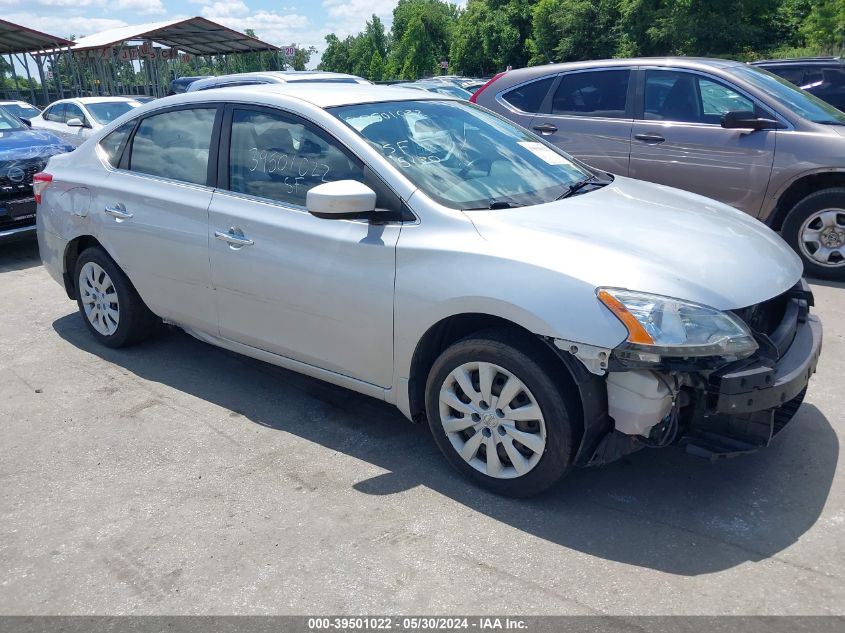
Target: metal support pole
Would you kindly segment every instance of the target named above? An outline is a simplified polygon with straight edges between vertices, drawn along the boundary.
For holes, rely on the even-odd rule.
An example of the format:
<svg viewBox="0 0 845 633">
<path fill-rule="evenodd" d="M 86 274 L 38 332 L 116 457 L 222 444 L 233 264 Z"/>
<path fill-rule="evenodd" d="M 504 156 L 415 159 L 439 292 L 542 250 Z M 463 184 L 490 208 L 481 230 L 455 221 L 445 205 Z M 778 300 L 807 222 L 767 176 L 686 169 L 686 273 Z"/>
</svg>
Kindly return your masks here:
<svg viewBox="0 0 845 633">
<path fill-rule="evenodd" d="M 12 54 L 9 54 L 9 60 L 11 68 L 13 83 L 13 93 L 14 97 L 19 97 L 18 79 Z"/>
<path fill-rule="evenodd" d="M 22 57 L 18 57 L 16 54 L 16 59 L 21 63 L 25 70 L 27 75 L 27 81 L 31 99 L 30 103 L 34 103 L 35 99 L 35 95 L 34 91 L 33 82 L 31 74 L 26 57 L 26 53 L 21 53 Z"/>
<path fill-rule="evenodd" d="M 38 69 L 41 86 L 44 98 L 44 107 L 50 103 L 49 90 L 48 85 L 46 81 L 43 66 L 43 58 L 40 54 L 34 57 Z M 33 104 L 37 106 L 37 103 Z"/>
</svg>

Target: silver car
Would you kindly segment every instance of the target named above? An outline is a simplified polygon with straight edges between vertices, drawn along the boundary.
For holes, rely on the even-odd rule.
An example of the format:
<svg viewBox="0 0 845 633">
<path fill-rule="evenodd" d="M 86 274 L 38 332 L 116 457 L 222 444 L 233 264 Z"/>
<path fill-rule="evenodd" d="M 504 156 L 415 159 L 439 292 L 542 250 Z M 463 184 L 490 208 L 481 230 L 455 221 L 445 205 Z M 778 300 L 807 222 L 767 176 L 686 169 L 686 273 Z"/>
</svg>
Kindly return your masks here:
<svg viewBox="0 0 845 633">
<path fill-rule="evenodd" d="M 96 341 L 113 348 L 132 344 L 152 334 L 163 321 L 210 343 L 390 402 L 412 421 L 427 421 L 447 460 L 474 481 L 500 494 L 530 496 L 554 484 L 573 467 L 606 463 L 640 448 L 679 445 L 708 459 L 743 453 L 767 445 L 798 409 L 821 350 L 822 326 L 810 312 L 813 296 L 801 278 L 801 261 L 772 230 L 743 213 L 698 195 L 596 171 L 512 123 L 460 99 L 388 86 L 291 85 L 231 88 L 178 95 L 143 106 L 85 143 L 71 156 L 56 156 L 35 179 L 39 246 L 45 265 L 78 306 L 85 324 Z"/>
<path fill-rule="evenodd" d="M 738 62 L 711 59 L 669 58 L 661 59 L 622 59 L 539 66 L 499 74 L 470 99 L 542 135 L 545 139 L 600 170 L 684 189 L 720 200 L 766 222 L 782 236 L 802 258 L 806 274 L 845 281 L 845 113 L 765 70 Z"/>
<path fill-rule="evenodd" d="M 186 91 L 190 92 L 206 90 L 216 88 L 266 84 L 311 83 L 372 84 L 368 80 L 354 75 L 322 71 L 265 71 L 259 72 L 236 73 L 232 74 L 202 78 L 192 82 L 187 86 Z"/>
</svg>

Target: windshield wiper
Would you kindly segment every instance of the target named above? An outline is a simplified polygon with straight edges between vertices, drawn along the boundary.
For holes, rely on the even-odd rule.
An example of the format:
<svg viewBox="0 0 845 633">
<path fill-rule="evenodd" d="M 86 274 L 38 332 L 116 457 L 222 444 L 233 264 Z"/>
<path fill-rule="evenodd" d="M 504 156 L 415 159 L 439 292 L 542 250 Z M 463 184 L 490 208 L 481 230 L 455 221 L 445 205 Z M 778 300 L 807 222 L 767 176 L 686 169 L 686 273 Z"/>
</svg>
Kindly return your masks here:
<svg viewBox="0 0 845 633">
<path fill-rule="evenodd" d="M 606 184 L 597 182 L 595 176 L 590 175 L 586 178 L 575 182 L 568 186 L 567 190 L 559 196 L 556 200 L 561 200 L 569 197 L 576 193 L 588 185 L 593 184 Z"/>
<path fill-rule="evenodd" d="M 504 200 L 495 200 L 490 202 L 489 206 L 466 208 L 462 209 L 465 211 L 470 210 L 493 210 L 515 208 L 525 206 L 525 205 L 518 203 L 510 201 Z"/>
</svg>

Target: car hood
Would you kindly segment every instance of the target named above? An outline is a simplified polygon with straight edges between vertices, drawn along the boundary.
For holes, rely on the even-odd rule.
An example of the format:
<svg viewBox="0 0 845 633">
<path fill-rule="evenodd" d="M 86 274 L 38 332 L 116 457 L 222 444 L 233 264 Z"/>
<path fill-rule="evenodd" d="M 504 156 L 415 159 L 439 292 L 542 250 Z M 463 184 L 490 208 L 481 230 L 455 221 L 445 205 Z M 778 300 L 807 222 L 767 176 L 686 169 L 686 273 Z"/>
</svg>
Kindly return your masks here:
<svg viewBox="0 0 845 633">
<path fill-rule="evenodd" d="M 22 130 L 0 130 L 0 162 L 16 161 L 40 158 L 47 158 L 58 153 L 70 151 L 74 148 L 61 140 L 53 134 L 43 130 L 26 129 Z"/>
<path fill-rule="evenodd" d="M 616 176 L 613 183 L 600 189 L 548 204 L 510 209 L 466 212 L 480 234 L 497 253 L 561 272 L 595 286 L 616 287 L 670 296 L 702 303 L 723 310 L 749 306 L 783 293 L 797 282 L 803 273 L 800 259 L 778 235 L 759 221 L 731 207 L 698 195 L 667 187 Z"/>
</svg>

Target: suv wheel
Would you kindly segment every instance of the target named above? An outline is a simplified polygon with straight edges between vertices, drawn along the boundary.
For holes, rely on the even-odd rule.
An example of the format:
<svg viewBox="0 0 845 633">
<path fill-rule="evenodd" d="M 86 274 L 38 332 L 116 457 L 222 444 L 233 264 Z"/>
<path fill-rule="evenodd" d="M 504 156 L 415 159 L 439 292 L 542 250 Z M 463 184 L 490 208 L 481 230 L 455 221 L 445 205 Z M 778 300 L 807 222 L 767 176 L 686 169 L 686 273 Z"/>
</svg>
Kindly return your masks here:
<svg viewBox="0 0 845 633">
<path fill-rule="evenodd" d="M 127 346 L 145 339 L 155 331 L 161 322 L 145 305 L 124 273 L 101 248 L 91 247 L 82 252 L 77 259 L 75 273 L 78 306 L 86 326 L 96 340 L 107 346 L 116 348 Z"/>
<path fill-rule="evenodd" d="M 839 280 L 845 280 L 845 188 L 832 188 L 816 192 L 804 198 L 790 211 L 783 225 L 783 234 L 786 241 L 790 244 L 803 260 L 805 273 L 815 277 Z"/>
<path fill-rule="evenodd" d="M 440 449 L 453 466 L 480 485 L 496 493 L 521 497 L 536 495 L 554 485 L 566 474 L 572 459 L 573 442 L 572 413 L 577 410 L 574 391 L 561 376 L 560 368 L 546 360 L 538 341 L 497 329 L 459 341 L 444 351 L 435 362 L 429 374 L 426 389 L 426 401 L 429 426 Z"/>
</svg>

